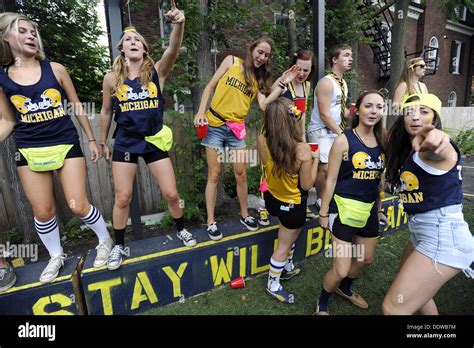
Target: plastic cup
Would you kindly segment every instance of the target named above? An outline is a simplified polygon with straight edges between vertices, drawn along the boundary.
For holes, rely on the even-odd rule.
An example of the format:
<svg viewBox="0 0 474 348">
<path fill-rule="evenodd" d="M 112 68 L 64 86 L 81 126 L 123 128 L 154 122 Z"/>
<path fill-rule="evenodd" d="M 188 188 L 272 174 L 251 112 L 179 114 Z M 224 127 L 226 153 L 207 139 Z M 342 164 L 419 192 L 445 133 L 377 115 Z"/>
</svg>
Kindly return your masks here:
<svg viewBox="0 0 474 348">
<path fill-rule="evenodd" d="M 206 137 L 207 136 L 208 126 L 206 123 L 205 125 L 197 126 L 196 125 L 196 130 L 198 138 L 202 139 Z"/>
<path fill-rule="evenodd" d="M 311 149 L 312 152 L 316 152 L 318 149 L 318 143 L 307 143 L 310 145 Z"/>
<path fill-rule="evenodd" d="M 231 288 L 236 289 L 240 288 L 244 288 L 246 285 L 245 286 L 245 281 L 243 277 L 239 277 L 232 280 L 231 281 Z"/>
<path fill-rule="evenodd" d="M 296 99 L 294 100 L 294 104 L 296 107 L 300 112 L 304 113 L 306 109 L 306 99 L 304 98 L 300 99 Z"/>
<path fill-rule="evenodd" d="M 351 103 L 349 111 L 349 115 L 351 119 L 355 117 L 356 105 L 355 103 Z"/>
</svg>

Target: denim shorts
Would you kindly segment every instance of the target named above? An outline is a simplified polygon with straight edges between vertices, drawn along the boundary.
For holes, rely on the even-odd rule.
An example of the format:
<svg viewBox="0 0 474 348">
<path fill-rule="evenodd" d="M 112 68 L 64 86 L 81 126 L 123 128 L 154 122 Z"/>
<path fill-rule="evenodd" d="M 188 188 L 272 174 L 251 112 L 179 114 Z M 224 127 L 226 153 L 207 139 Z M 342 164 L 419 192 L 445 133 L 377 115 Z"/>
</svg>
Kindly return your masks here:
<svg viewBox="0 0 474 348">
<path fill-rule="evenodd" d="M 308 132 L 308 143 L 318 143 L 320 152 L 320 162 L 326 164 L 328 163 L 329 152 L 335 139 L 337 136 L 337 134 L 332 132 L 329 128 L 322 128 L 321 129 L 315 130 Z"/>
<path fill-rule="evenodd" d="M 409 215 L 408 226 L 411 233 L 411 241 L 416 250 L 428 257 L 434 262 L 436 270 L 440 273 L 436 265 L 438 263 L 462 270 L 469 277 L 474 278 L 474 270 L 470 267 L 474 260 L 474 238 L 469 229 L 469 225 L 465 222 L 462 210 L 462 204 L 443 207 L 426 212 Z"/>
<path fill-rule="evenodd" d="M 238 140 L 232 131 L 226 124 L 218 127 L 214 127 L 210 126 L 208 128 L 207 136 L 202 140 L 201 145 L 209 147 L 218 149 L 222 151 L 226 148 L 231 149 L 241 149 L 246 148 L 245 140 Z"/>
</svg>

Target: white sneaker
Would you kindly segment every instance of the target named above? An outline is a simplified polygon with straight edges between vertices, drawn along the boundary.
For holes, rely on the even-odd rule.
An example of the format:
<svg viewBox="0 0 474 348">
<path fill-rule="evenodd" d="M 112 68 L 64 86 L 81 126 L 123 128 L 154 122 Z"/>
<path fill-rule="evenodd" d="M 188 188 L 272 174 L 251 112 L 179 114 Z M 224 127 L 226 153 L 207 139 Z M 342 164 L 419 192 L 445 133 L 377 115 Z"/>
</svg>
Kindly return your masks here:
<svg viewBox="0 0 474 348">
<path fill-rule="evenodd" d="M 114 270 L 118 269 L 121 265 L 123 261 L 123 255 L 127 255 L 127 253 L 122 245 L 115 245 L 111 252 L 109 256 L 107 265 L 109 270 Z"/>
<path fill-rule="evenodd" d="M 94 267 L 100 267 L 106 265 L 111 251 L 114 245 L 114 244 L 113 240 L 109 237 L 108 239 L 103 242 L 98 244 L 96 248 L 97 252 L 97 254 L 93 264 Z"/>
<path fill-rule="evenodd" d="M 43 284 L 49 283 L 50 282 L 54 280 L 58 275 L 60 269 L 64 264 L 64 260 L 66 259 L 67 255 L 63 253 L 53 257 L 49 260 L 48 264 L 43 271 L 40 276 L 39 281 Z"/>
<path fill-rule="evenodd" d="M 194 247 L 197 243 L 197 242 L 191 233 L 185 229 L 180 230 L 182 231 L 177 232 L 177 237 L 182 241 L 185 246 L 190 247 Z"/>
</svg>

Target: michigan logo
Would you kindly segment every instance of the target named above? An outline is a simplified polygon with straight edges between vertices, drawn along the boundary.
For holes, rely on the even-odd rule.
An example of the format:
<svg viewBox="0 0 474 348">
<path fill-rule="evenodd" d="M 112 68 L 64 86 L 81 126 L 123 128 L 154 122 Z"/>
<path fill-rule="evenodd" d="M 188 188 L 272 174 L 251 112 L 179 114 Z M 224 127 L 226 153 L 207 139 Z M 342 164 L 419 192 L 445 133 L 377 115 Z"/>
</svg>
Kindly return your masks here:
<svg viewBox="0 0 474 348">
<path fill-rule="evenodd" d="M 365 169 L 369 167 L 369 163 L 371 163 L 371 156 L 364 152 L 358 152 L 353 155 L 352 160 L 353 165 L 355 169 Z"/>
<path fill-rule="evenodd" d="M 141 87 L 141 91 L 138 93 L 134 92 L 132 87 L 125 84 L 121 86 L 117 89 L 116 95 L 119 100 L 124 102 L 127 101 L 132 101 L 143 100 L 149 98 L 153 98 L 157 97 L 158 93 L 158 87 L 151 81 L 145 85 Z"/>
<path fill-rule="evenodd" d="M 409 191 L 418 190 L 419 188 L 419 182 L 416 176 L 412 173 L 408 171 L 403 171 L 405 172 L 402 172 L 400 177 L 401 185 L 401 191 Z"/>
<path fill-rule="evenodd" d="M 48 109 L 52 107 L 55 108 L 60 105 L 62 100 L 60 92 L 56 89 L 52 88 L 44 91 L 41 95 L 42 100 L 37 103 L 33 103 L 31 99 L 27 97 L 20 95 L 14 95 L 10 97 L 11 102 L 20 113 L 25 114 L 29 112 L 34 112 L 40 110 L 44 110 Z"/>
</svg>

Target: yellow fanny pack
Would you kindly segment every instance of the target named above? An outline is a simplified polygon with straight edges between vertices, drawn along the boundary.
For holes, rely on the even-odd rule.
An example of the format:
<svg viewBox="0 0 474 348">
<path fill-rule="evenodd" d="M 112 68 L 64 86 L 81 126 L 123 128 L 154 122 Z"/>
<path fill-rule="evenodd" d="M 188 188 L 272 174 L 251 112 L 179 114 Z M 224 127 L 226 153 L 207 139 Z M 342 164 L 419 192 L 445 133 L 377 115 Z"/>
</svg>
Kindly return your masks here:
<svg viewBox="0 0 474 348">
<path fill-rule="evenodd" d="M 68 144 L 66 145 L 59 145 L 43 147 L 30 148 L 26 148 L 18 149 L 20 153 L 24 156 L 28 163 L 28 167 L 33 171 L 39 172 L 55 170 L 60 168 L 64 165 L 64 161 L 67 154 L 74 145 L 72 144 Z"/>
<path fill-rule="evenodd" d="M 352 227 L 361 228 L 366 225 L 372 209 L 375 202 L 369 203 L 362 202 L 357 200 L 346 198 L 336 195 L 333 196 L 337 205 L 339 218 L 342 224 L 347 225 Z"/>
<path fill-rule="evenodd" d="M 161 130 L 157 133 L 151 136 L 147 136 L 143 139 L 148 142 L 154 145 L 158 148 L 163 151 L 168 151 L 171 149 L 173 141 L 173 135 L 171 130 L 168 126 L 164 125 L 163 125 Z"/>
</svg>

